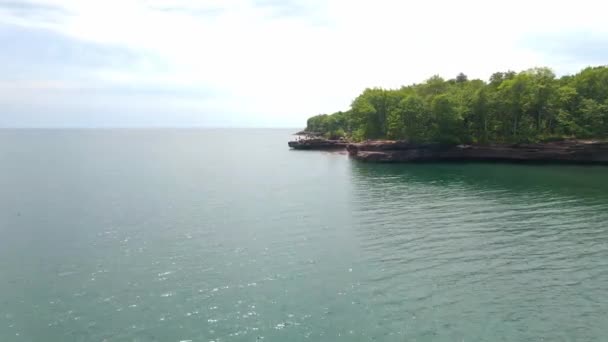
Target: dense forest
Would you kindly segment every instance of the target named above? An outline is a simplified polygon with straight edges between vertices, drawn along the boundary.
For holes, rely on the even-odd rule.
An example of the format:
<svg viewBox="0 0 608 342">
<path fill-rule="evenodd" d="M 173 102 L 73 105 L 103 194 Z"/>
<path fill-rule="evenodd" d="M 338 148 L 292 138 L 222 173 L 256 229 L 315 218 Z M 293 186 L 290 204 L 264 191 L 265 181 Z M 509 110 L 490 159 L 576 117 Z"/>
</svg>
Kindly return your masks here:
<svg viewBox="0 0 608 342">
<path fill-rule="evenodd" d="M 323 133 L 328 138 L 346 137 L 358 141 L 368 139 L 397 139 L 415 142 L 466 143 L 503 142 L 533 142 L 573 138 L 608 138 L 608 66 L 586 68 L 577 74 L 558 78 L 550 68 L 534 68 L 518 73 L 510 71 L 493 73 L 488 82 L 477 79 L 471 80 L 463 73 L 448 81 L 436 75 L 421 83 L 394 89 L 373 88 L 364 90 L 352 103 L 349 110 L 328 115 L 324 114 L 311 117 L 307 123 L 307 131 Z"/>
</svg>

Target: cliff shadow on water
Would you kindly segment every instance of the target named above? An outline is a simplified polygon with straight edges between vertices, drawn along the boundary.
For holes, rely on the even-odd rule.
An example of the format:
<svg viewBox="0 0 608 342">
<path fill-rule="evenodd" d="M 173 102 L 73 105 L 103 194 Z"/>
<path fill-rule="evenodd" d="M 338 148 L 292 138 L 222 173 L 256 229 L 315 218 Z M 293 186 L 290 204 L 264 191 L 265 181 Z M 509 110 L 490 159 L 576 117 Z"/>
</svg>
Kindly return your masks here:
<svg viewBox="0 0 608 342">
<path fill-rule="evenodd" d="M 352 166 L 352 175 L 355 185 L 362 184 L 384 188 L 389 191 L 402 191 L 415 186 L 425 186 L 438 189 L 446 188 L 456 188 L 464 192 L 482 193 L 487 192 L 504 192 L 513 195 L 529 195 L 542 197 L 549 194 L 583 200 L 604 201 L 608 204 L 608 166 L 552 165 L 493 163 L 443 163 L 401 164 L 372 164 L 354 162 Z"/>
</svg>

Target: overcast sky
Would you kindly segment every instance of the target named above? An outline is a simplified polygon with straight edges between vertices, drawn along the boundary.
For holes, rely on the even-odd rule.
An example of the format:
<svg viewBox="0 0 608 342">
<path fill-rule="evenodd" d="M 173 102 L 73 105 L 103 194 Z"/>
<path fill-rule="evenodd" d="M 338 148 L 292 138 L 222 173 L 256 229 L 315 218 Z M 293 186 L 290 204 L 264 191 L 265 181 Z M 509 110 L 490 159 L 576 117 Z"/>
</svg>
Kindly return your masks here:
<svg viewBox="0 0 608 342">
<path fill-rule="evenodd" d="M 473 78 L 488 79 L 492 72 L 511 69 L 517 71 L 536 66 L 550 66 L 559 74 L 575 72 L 587 65 L 608 64 L 608 7 L 600 1 L 580 0 L 576 1 L 406 0 L 111 0 L 0 0 L 0 127 L 102 127 L 171 126 L 302 127 L 309 116 L 348 108 L 352 100 L 367 86 L 393 87 L 422 81 L 435 74 L 451 78 L 461 71 Z"/>
</svg>

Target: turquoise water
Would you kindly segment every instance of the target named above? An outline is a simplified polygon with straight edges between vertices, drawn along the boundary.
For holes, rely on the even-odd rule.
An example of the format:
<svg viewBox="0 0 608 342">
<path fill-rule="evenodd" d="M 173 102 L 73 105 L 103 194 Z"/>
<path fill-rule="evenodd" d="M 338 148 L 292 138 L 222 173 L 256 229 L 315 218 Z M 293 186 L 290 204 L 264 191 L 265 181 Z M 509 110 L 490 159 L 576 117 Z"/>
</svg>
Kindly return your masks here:
<svg viewBox="0 0 608 342">
<path fill-rule="evenodd" d="M 542 166 L 483 164 L 376 165 L 353 162 L 344 154 L 287 150 L 288 130 L 4 130 L 0 136 L 0 341 L 267 341 L 605 341 L 608 335 L 608 167 Z"/>
</svg>

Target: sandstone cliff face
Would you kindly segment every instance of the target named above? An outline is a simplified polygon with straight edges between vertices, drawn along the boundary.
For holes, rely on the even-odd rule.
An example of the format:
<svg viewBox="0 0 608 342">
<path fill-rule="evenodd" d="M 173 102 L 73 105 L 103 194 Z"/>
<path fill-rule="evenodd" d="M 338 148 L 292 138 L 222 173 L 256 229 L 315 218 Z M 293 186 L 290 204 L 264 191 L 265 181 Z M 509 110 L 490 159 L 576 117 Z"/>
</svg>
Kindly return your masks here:
<svg viewBox="0 0 608 342">
<path fill-rule="evenodd" d="M 358 160 L 370 162 L 413 162 L 436 161 L 499 161 L 522 162 L 548 162 L 608 164 L 608 143 L 591 141 L 573 141 L 568 141 L 534 144 L 504 144 L 447 146 L 438 144 L 415 144 L 402 141 L 375 141 L 356 144 L 348 144 L 347 149 L 350 156 Z"/>
<path fill-rule="evenodd" d="M 294 149 L 303 150 L 323 150 L 344 149 L 347 145 L 346 141 L 338 140 L 316 139 L 301 139 L 303 140 L 289 141 L 288 146 Z"/>
</svg>

